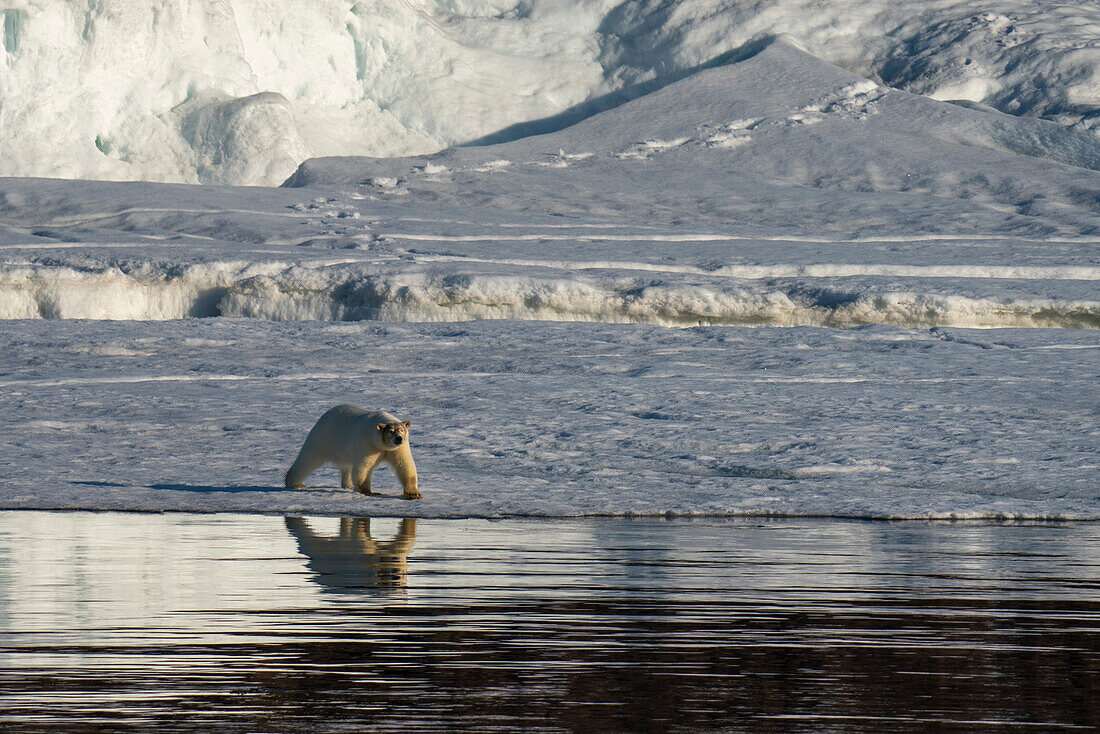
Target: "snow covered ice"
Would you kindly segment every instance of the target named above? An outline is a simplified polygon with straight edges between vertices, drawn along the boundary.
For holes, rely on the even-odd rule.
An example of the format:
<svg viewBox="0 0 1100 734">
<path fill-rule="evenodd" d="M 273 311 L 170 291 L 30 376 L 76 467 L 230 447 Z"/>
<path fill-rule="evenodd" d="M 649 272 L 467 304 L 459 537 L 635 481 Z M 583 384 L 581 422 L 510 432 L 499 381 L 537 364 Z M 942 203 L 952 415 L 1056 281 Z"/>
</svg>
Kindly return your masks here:
<svg viewBox="0 0 1100 734">
<path fill-rule="evenodd" d="M 819 515 L 857 517 L 1096 517 L 1095 405 L 1087 397 L 1095 378 L 1095 332 L 864 329 L 671 329 L 645 325 L 569 324 L 481 321 L 450 324 L 315 323 L 203 319 L 165 322 L 20 321 L 3 330 L 5 410 L 3 507 L 333 513 L 427 517 L 712 514 Z M 344 399 L 367 401 L 385 394 L 389 411 L 412 422 L 411 439 L 425 499 L 408 502 L 386 466 L 375 473 L 373 498 L 342 490 L 336 468 L 321 469 L 307 481 L 310 491 L 282 490 L 281 479 L 317 416 Z"/>
<path fill-rule="evenodd" d="M 0 217 L 0 307 L 4 389 L 1 507 L 348 513 L 399 516 L 764 514 L 890 517 L 1100 518 L 1100 430 L 1098 426 L 1100 215 L 1096 10 L 1075 4 L 914 2 L 886 10 L 880 3 L 682 2 L 295 4 L 16 3 L 5 10 L 0 89 L 0 174 Z M 332 488 L 285 492 L 280 479 L 317 415 L 343 401 L 409 418 L 425 500 L 402 503 L 392 477 L 379 476 L 380 499 L 339 491 L 336 470 L 312 478 Z M 492 418 L 492 431 L 474 430 L 478 415 Z"/>
</svg>

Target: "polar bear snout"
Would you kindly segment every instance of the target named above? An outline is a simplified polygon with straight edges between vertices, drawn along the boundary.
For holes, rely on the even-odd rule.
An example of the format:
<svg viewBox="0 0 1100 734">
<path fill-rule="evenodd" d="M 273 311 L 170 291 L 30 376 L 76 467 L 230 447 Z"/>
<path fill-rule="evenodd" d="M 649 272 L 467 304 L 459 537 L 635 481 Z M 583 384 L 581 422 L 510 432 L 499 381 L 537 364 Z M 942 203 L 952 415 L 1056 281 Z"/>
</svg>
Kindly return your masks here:
<svg viewBox="0 0 1100 734">
<path fill-rule="evenodd" d="M 403 445 L 407 439 L 409 426 L 409 422 L 403 422 L 381 423 L 376 426 L 378 432 L 384 449 L 389 450 L 393 450 Z"/>
</svg>

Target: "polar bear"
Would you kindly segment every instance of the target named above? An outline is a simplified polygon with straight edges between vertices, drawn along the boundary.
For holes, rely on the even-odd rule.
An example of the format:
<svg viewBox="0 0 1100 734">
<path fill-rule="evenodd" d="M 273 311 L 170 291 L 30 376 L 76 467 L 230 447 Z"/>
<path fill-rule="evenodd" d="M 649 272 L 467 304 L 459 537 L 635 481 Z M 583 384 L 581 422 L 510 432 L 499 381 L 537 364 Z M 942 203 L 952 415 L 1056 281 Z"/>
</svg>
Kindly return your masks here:
<svg viewBox="0 0 1100 734">
<path fill-rule="evenodd" d="M 342 488 L 355 489 L 366 495 L 371 495 L 370 474 L 381 460 L 391 464 L 402 486 L 404 499 L 421 499 L 417 482 L 417 474 L 408 439 L 409 421 L 401 421 L 385 411 L 369 411 L 353 405 L 344 404 L 334 407 L 321 416 L 309 433 L 295 461 L 284 477 L 287 488 L 305 489 L 303 483 L 306 477 L 326 463 L 334 463 L 341 471 Z"/>
<path fill-rule="evenodd" d="M 308 567 L 318 575 L 318 581 L 329 588 L 337 589 L 356 588 L 402 588 L 407 586 L 408 556 L 415 542 L 417 521 L 413 519 L 402 520 L 395 538 L 390 541 L 376 540 L 371 534 L 371 520 L 367 518 L 340 518 L 339 536 L 324 536 L 315 532 L 307 521 L 298 517 L 285 517 L 285 525 L 297 540 L 299 551 L 308 558 Z"/>
</svg>

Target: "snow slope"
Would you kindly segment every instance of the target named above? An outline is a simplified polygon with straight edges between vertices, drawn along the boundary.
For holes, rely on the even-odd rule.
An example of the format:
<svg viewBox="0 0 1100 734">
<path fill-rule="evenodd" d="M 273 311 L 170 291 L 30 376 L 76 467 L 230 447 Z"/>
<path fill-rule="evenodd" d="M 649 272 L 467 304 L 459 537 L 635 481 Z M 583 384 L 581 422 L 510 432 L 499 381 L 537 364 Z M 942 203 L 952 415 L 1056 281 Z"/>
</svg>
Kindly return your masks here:
<svg viewBox="0 0 1100 734">
<path fill-rule="evenodd" d="M 958 0 L 918 0 L 889 4 L 864 0 L 679 0 L 403 0 L 205 1 L 161 0 L 5 0 L 0 6 L 0 175 L 276 185 L 308 156 L 423 154 L 529 122 L 539 131 L 573 120 L 736 55 L 764 39 L 782 34 L 813 55 L 883 84 L 941 99 L 967 99 L 1017 115 L 1041 116 L 1089 130 L 1097 121 L 1100 12 L 1093 3 L 1005 0 L 975 4 Z"/>
</svg>

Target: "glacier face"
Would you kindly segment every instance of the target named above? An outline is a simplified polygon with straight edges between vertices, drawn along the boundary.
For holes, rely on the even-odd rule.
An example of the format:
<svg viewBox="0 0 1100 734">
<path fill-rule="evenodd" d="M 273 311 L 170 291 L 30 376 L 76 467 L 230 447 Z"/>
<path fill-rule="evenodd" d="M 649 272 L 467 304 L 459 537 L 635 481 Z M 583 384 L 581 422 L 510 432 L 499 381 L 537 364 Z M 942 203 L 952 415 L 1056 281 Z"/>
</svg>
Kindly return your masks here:
<svg viewBox="0 0 1100 734">
<path fill-rule="evenodd" d="M 755 40 L 781 34 L 815 56 L 892 86 L 943 99 L 965 99 L 1015 114 L 1042 116 L 1089 128 L 1100 119 L 1100 9 L 1089 3 L 999 0 L 981 6 L 956 0 L 914 0 L 891 7 L 873 0 L 681 0 L 303 0 L 293 3 L 255 0 L 1 0 L 0 5 L 0 175 L 277 185 L 307 157 L 341 155 L 391 156 L 426 153 L 486 136 L 520 123 L 548 117 L 608 98 L 642 92 L 725 58 Z"/>
<path fill-rule="evenodd" d="M 582 4 L 542 3 L 547 7 L 520 11 L 514 2 L 433 3 L 384 0 L 357 3 L 328 0 L 283 3 L 266 0 L 136 2 L 132 0 L 32 0 L 1 11 L 5 31 L 0 70 L 0 175 L 277 185 L 310 155 L 358 154 L 383 156 L 432 151 L 512 123 L 549 114 L 584 99 L 601 82 L 594 31 L 598 15 Z"/>
</svg>

